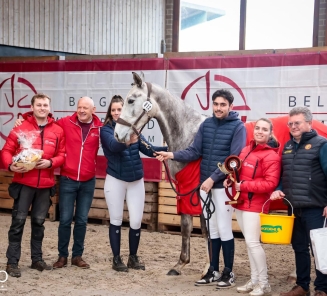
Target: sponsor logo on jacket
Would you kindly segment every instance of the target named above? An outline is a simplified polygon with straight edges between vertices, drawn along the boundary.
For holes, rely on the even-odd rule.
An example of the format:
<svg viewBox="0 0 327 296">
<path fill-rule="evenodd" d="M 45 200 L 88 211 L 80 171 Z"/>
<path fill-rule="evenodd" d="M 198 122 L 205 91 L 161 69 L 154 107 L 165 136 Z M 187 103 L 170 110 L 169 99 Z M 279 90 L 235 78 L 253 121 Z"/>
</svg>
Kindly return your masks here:
<svg viewBox="0 0 327 296">
<path fill-rule="evenodd" d="M 45 140 L 45 144 L 49 145 L 53 145 L 54 147 L 55 143 L 54 142 L 47 140 Z"/>
<path fill-rule="evenodd" d="M 245 166 L 249 167 L 254 168 L 254 165 L 249 163 L 246 161 L 243 163 L 243 166 Z"/>
</svg>

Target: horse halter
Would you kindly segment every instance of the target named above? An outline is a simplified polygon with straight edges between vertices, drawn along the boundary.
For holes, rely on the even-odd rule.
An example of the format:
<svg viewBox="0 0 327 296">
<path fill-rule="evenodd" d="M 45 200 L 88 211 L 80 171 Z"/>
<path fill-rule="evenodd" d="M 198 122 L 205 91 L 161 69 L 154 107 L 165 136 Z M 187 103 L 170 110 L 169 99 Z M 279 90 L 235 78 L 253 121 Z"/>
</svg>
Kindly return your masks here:
<svg viewBox="0 0 327 296">
<path fill-rule="evenodd" d="M 148 90 L 147 99 L 143 104 L 143 111 L 133 124 L 130 123 L 121 118 L 117 118 L 119 119 L 115 122 L 129 127 L 130 127 L 139 138 L 140 136 L 142 131 L 146 124 L 150 121 L 151 117 L 148 114 L 148 113 L 152 108 L 152 104 L 150 101 L 150 95 L 152 88 L 152 87 L 151 83 L 149 83 L 145 82 L 147 86 Z M 148 119 L 146 122 L 139 131 L 136 128 L 137 123 L 138 123 L 145 114 L 147 114 L 148 118 Z"/>
</svg>

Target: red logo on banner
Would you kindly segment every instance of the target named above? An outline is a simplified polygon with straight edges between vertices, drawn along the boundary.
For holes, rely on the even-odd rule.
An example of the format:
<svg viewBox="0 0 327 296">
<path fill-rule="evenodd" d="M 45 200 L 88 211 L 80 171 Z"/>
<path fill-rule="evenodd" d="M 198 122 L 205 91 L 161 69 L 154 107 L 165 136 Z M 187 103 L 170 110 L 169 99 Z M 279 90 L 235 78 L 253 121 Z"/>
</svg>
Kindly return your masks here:
<svg viewBox="0 0 327 296">
<path fill-rule="evenodd" d="M 15 107 L 15 100 L 16 102 L 15 93 L 15 83 L 26 85 L 35 95 L 37 92 L 34 86 L 27 80 L 25 78 L 19 77 L 15 80 L 15 74 L 12 75 L 12 76 L 4 80 L 0 83 L 0 89 L 3 87 L 6 82 L 10 83 L 10 91 L 8 95 L 5 91 L 4 95 L 8 106 L 8 109 L 11 109 Z M 13 120 L 14 116 L 14 112 L 0 112 L 0 116 L 3 117 L 9 116 L 9 119 L 2 124 L 5 125 Z M 22 97 L 17 99 L 17 108 L 21 109 L 22 108 L 30 108 L 30 104 L 26 105 L 23 105 L 22 100 L 26 98 L 28 96 L 26 93 L 26 95 Z M 0 131 L 0 137 L 6 140 L 7 137 Z"/>
<path fill-rule="evenodd" d="M 203 110 L 208 110 L 210 106 L 210 69 L 206 74 L 197 78 L 193 81 L 186 87 L 182 93 L 181 98 L 183 100 L 184 100 L 188 92 L 193 86 L 195 84 L 200 80 L 203 78 L 205 79 L 206 87 L 206 103 L 204 106 L 202 103 L 197 93 L 196 95 L 197 99 L 200 105 Z M 250 108 L 247 104 L 246 99 L 242 90 L 241 89 L 234 81 L 227 77 L 222 75 L 214 75 L 214 81 L 220 81 L 230 85 L 231 86 L 239 93 L 244 103 L 244 105 L 235 106 L 234 105 L 233 110 L 251 110 Z"/>
</svg>

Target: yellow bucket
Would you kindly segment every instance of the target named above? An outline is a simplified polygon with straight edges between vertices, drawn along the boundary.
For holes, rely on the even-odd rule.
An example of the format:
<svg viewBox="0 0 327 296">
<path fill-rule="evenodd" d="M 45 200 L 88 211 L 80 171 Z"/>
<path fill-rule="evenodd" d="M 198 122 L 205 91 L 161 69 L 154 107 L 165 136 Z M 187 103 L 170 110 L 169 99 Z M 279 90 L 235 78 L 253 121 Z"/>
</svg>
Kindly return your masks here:
<svg viewBox="0 0 327 296">
<path fill-rule="evenodd" d="M 259 215 L 260 215 L 261 230 L 261 242 L 269 244 L 290 244 L 291 242 L 293 227 L 295 217 L 293 213 L 293 208 L 291 204 L 288 200 L 284 198 L 291 205 L 292 211 L 292 216 L 284 215 L 280 215 L 264 214 L 263 209 L 265 205 L 268 200 L 263 204 L 262 211 Z"/>
</svg>

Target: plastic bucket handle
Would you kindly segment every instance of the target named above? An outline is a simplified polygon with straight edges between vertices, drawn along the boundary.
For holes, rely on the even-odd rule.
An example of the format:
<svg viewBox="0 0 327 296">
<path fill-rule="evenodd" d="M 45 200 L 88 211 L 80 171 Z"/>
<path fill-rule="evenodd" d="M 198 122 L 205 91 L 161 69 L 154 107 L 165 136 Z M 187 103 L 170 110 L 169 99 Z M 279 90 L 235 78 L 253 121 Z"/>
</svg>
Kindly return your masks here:
<svg viewBox="0 0 327 296">
<path fill-rule="evenodd" d="M 292 214 L 291 217 L 293 214 L 293 207 L 289 200 L 285 198 L 282 199 L 284 199 L 289 203 L 292 209 Z M 269 199 L 267 199 L 263 205 L 262 208 L 262 212 L 263 214 L 263 210 L 265 205 L 268 201 L 272 201 Z"/>
</svg>

